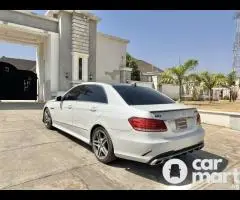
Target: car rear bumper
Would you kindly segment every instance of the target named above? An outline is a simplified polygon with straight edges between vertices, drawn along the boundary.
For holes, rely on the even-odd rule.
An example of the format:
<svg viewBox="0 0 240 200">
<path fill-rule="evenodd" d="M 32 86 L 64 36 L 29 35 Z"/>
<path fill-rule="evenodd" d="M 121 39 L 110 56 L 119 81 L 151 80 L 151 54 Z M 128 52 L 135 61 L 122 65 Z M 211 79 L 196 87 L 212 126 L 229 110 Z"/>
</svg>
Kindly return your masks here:
<svg viewBox="0 0 240 200">
<path fill-rule="evenodd" d="M 159 155 L 151 159 L 148 163 L 148 164 L 153 165 L 157 165 L 163 163 L 164 161 L 180 155 L 187 154 L 185 153 L 193 152 L 193 151 L 202 149 L 204 146 L 204 142 L 201 142 L 201 143 L 188 147 L 175 151 L 169 151 L 165 153 Z"/>
<path fill-rule="evenodd" d="M 163 160 L 179 155 L 196 150 L 203 148 L 204 144 L 204 137 L 205 133 L 203 128 L 199 128 L 182 136 L 171 138 L 152 138 L 144 137 L 141 132 L 141 136 L 137 135 L 133 136 L 134 134 L 127 132 L 128 133 L 120 132 L 111 132 L 110 136 L 111 136 L 113 142 L 115 155 L 118 157 L 130 160 L 132 160 L 153 165 L 157 164 Z"/>
</svg>

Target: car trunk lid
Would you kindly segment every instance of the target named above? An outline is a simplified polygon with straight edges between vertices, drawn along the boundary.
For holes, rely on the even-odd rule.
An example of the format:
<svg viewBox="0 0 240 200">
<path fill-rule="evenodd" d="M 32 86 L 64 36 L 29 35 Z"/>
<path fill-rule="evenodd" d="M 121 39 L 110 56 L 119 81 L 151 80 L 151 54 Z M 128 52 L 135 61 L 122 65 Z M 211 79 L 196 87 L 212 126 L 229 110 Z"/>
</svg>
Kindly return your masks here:
<svg viewBox="0 0 240 200">
<path fill-rule="evenodd" d="M 152 118 L 162 120 L 164 121 L 168 129 L 168 133 L 170 131 L 173 133 L 178 133 L 178 135 L 181 135 L 193 130 L 197 128 L 197 116 L 198 112 L 197 112 L 196 108 L 191 107 L 176 103 L 174 104 L 166 104 L 146 105 L 135 105 L 133 106 L 134 108 L 142 110 L 147 111 L 152 115 Z M 170 135 L 168 134 L 168 136 L 172 136 Z"/>
</svg>

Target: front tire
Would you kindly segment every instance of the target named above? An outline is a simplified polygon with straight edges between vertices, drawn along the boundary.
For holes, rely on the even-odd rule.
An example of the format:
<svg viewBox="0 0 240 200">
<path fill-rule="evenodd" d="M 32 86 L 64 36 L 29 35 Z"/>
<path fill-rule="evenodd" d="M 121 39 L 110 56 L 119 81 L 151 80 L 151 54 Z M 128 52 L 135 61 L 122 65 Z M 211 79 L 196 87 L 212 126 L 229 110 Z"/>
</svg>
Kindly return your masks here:
<svg viewBox="0 0 240 200">
<path fill-rule="evenodd" d="M 102 127 L 97 127 L 97 128 L 93 130 L 92 139 L 92 148 L 95 155 L 97 159 L 101 162 L 106 164 L 111 162 L 116 159 L 114 152 L 113 145 L 110 137 L 106 130 Z"/>
<path fill-rule="evenodd" d="M 47 107 L 44 111 L 43 120 L 44 123 L 46 128 L 52 130 L 53 128 L 52 124 L 52 120 L 50 112 L 48 108 Z"/>
</svg>

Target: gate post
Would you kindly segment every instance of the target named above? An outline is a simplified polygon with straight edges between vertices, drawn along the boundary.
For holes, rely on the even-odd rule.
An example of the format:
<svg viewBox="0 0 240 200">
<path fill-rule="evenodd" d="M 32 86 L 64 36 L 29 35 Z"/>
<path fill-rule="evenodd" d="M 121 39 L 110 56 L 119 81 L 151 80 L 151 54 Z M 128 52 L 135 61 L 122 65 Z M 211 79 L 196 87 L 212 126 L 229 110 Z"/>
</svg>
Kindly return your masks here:
<svg viewBox="0 0 240 200">
<path fill-rule="evenodd" d="M 37 83 L 38 93 L 38 102 L 44 102 L 45 100 L 44 81 L 45 83 L 45 71 L 44 54 L 44 47 L 43 43 L 41 43 L 37 46 L 36 57 L 36 71 L 38 79 L 38 85 Z"/>
<path fill-rule="evenodd" d="M 51 60 L 50 64 L 51 74 L 51 96 L 56 95 L 59 89 L 59 35 L 55 33 L 51 33 L 49 36 L 50 42 L 50 52 L 52 53 L 48 54 L 52 56 L 50 58 Z"/>
</svg>

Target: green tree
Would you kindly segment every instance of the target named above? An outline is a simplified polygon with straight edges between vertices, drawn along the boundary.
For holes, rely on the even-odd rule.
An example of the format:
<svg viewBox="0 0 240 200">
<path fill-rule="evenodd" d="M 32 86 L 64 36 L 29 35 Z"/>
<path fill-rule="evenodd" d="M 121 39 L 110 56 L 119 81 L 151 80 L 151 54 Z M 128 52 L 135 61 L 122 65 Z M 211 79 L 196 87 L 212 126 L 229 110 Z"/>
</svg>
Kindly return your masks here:
<svg viewBox="0 0 240 200">
<path fill-rule="evenodd" d="M 191 60 L 187 60 L 184 64 L 174 67 L 170 68 L 162 73 L 161 72 L 160 79 L 160 84 L 166 83 L 167 84 L 177 84 L 179 87 L 179 101 L 183 100 L 182 99 L 182 87 L 185 79 L 186 81 L 187 73 L 192 70 L 198 65 L 198 61 L 193 59 L 189 59 Z"/>
<path fill-rule="evenodd" d="M 140 71 L 138 70 L 138 66 L 136 60 L 137 59 L 135 59 L 128 53 L 127 52 L 126 59 L 126 67 L 132 68 L 131 76 L 131 80 L 138 81 L 140 81 Z"/>
<path fill-rule="evenodd" d="M 187 76 L 187 81 L 192 83 L 196 86 L 200 86 L 202 81 L 201 78 L 198 73 L 192 73 Z"/>
<path fill-rule="evenodd" d="M 223 86 L 225 84 L 226 78 L 224 75 L 225 74 L 219 73 L 210 73 L 206 71 L 204 72 L 203 72 L 199 74 L 199 78 L 201 79 L 201 83 L 202 82 L 204 87 L 208 89 L 209 93 L 209 98 L 211 102 L 213 99 L 213 88 L 219 86 Z"/>
<path fill-rule="evenodd" d="M 193 73 L 189 74 L 186 78 L 185 83 L 187 86 L 191 86 L 192 90 L 192 99 L 195 100 L 199 100 L 199 97 L 201 89 L 201 79 L 197 73 Z"/>
<path fill-rule="evenodd" d="M 234 97 L 235 95 L 233 90 L 233 86 L 235 86 L 236 85 L 237 75 L 235 71 L 233 71 L 228 74 L 227 75 L 225 78 L 225 82 L 224 82 L 223 86 L 229 89 L 230 90 L 229 95 L 229 100 L 231 103 L 232 99 L 234 101 L 233 95 Z"/>
</svg>

